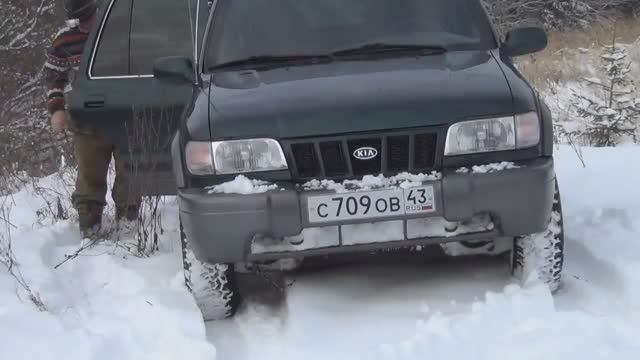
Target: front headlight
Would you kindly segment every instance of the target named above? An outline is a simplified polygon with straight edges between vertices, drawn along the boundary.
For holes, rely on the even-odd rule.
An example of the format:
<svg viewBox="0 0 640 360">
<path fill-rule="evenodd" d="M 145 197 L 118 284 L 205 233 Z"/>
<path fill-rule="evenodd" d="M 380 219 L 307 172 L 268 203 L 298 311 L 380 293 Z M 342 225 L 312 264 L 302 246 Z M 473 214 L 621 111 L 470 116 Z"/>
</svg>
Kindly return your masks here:
<svg viewBox="0 0 640 360">
<path fill-rule="evenodd" d="M 188 170 L 195 175 L 232 174 L 236 174 L 265 171 L 284 170 L 288 169 L 287 163 L 281 147 L 277 141 L 272 139 L 250 139 L 241 140 L 214 142 L 189 142 L 186 147 L 186 162 Z"/>
<path fill-rule="evenodd" d="M 275 139 L 251 139 L 245 140 L 214 142 L 212 145 L 215 170 L 217 174 L 233 174 L 266 171 L 287 170 L 288 166 L 280 144 Z"/>
<path fill-rule="evenodd" d="M 538 117 L 536 113 L 532 112 L 514 116 L 467 121 L 454 124 L 449 129 L 447 136 L 445 147 L 445 156 L 459 155 L 488 152 L 520 149 L 538 145 L 540 138 L 540 126 Z"/>
</svg>

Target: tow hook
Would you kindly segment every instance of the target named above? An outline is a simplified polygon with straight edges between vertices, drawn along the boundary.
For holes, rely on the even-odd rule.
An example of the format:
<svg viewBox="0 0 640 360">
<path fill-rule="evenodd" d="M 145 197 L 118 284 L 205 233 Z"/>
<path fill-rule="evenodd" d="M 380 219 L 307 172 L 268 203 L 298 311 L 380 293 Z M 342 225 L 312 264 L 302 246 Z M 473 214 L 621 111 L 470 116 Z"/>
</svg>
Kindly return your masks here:
<svg viewBox="0 0 640 360">
<path fill-rule="evenodd" d="M 304 242 L 304 236 L 300 235 L 296 236 L 295 236 L 287 238 L 287 240 L 291 245 L 296 246 L 302 245 Z"/>
<path fill-rule="evenodd" d="M 445 225 L 445 231 L 450 233 L 455 232 L 458 228 L 458 223 L 456 222 L 447 222 Z"/>
</svg>

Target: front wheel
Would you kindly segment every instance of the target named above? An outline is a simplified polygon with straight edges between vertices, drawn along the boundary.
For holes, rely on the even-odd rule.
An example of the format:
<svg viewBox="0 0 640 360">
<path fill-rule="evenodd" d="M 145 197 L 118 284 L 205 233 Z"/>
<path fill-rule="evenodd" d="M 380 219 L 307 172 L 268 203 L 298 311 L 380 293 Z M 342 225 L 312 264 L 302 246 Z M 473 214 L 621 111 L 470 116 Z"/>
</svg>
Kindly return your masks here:
<svg viewBox="0 0 640 360">
<path fill-rule="evenodd" d="M 233 316 L 240 302 L 240 300 L 235 281 L 235 274 L 233 266 L 228 264 L 211 264 L 200 261 L 195 257 L 183 228 L 182 222 L 180 222 L 180 233 L 182 249 L 185 283 L 187 287 L 192 294 L 202 314 L 205 321 L 224 319 Z"/>
<path fill-rule="evenodd" d="M 561 281 L 561 276 L 564 259 L 564 235 L 562 207 L 558 185 L 556 180 L 553 206 L 549 217 L 549 221 L 546 229 L 541 232 L 515 238 L 511 255 L 511 271 L 514 276 L 522 282 L 526 282 L 533 273 L 536 273 L 538 279 L 549 286 L 551 292 L 555 292 L 560 287 Z"/>
</svg>

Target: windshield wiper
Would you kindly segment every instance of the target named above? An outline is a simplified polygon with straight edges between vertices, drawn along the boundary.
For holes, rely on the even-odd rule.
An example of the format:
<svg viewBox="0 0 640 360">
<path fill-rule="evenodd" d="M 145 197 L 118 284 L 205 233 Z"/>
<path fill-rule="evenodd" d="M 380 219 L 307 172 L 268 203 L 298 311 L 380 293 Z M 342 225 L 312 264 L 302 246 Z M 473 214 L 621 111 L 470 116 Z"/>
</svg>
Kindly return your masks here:
<svg viewBox="0 0 640 360">
<path fill-rule="evenodd" d="M 246 58 L 222 63 L 214 65 L 208 68 L 210 71 L 215 70 L 225 69 L 239 67 L 239 68 L 252 67 L 266 68 L 275 67 L 286 65 L 297 65 L 321 63 L 325 63 L 333 61 L 333 57 L 326 55 L 262 55 L 260 56 L 253 56 Z"/>
<path fill-rule="evenodd" d="M 400 53 L 409 53 L 423 55 L 430 55 L 441 54 L 447 51 L 447 49 L 441 46 L 432 45 L 410 44 L 404 44 L 384 43 L 378 42 L 380 43 L 371 43 L 362 45 L 355 47 L 337 50 L 331 53 L 332 55 L 337 57 L 341 56 L 364 55 L 393 53 L 395 52 Z"/>
<path fill-rule="evenodd" d="M 271 68 L 289 65 L 290 66 L 311 64 L 326 63 L 334 61 L 336 57 L 360 55 L 368 55 L 392 53 L 408 53 L 420 55 L 431 55 L 443 53 L 447 51 L 445 47 L 431 45 L 409 44 L 377 43 L 371 43 L 351 48 L 342 49 L 334 51 L 330 54 L 320 55 L 265 55 L 253 56 L 246 58 L 217 64 L 209 67 L 209 71 L 233 68 Z"/>
</svg>

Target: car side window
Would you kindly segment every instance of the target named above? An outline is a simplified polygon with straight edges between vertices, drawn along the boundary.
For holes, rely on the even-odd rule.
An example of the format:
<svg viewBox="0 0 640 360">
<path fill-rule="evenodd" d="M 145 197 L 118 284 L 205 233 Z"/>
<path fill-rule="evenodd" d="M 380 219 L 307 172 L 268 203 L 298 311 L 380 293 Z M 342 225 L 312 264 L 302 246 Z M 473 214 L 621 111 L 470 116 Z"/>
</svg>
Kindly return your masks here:
<svg viewBox="0 0 640 360">
<path fill-rule="evenodd" d="M 163 1 L 160 6 L 158 0 L 133 0 L 130 42 L 130 75 L 148 75 L 153 73 L 153 63 L 157 58 L 169 56 L 186 56 L 191 57 L 193 53 L 193 43 L 191 33 L 192 20 L 189 15 L 190 5 L 194 2 L 181 0 Z"/>
<path fill-rule="evenodd" d="M 126 51 L 122 50 L 129 48 L 129 36 L 131 5 L 131 0 L 114 0 L 103 29 L 102 34 L 97 47 L 92 70 L 92 76 L 119 76 L 129 74 L 129 57 Z M 103 1 L 100 6 L 110 6 L 110 1 Z"/>
</svg>

